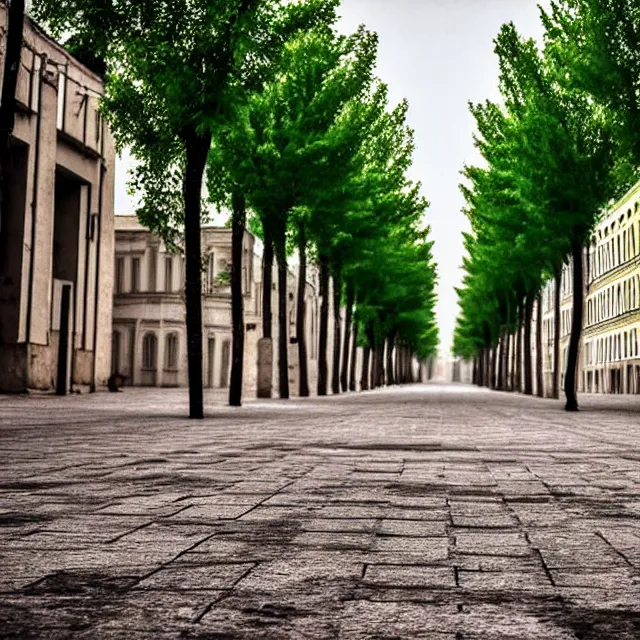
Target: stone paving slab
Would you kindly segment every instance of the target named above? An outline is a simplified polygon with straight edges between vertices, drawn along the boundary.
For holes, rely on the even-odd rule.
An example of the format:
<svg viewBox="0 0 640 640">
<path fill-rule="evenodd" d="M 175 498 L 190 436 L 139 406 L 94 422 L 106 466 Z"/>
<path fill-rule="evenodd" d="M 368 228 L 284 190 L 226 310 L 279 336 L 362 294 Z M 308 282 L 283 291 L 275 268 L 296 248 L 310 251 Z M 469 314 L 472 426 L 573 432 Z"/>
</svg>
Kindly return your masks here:
<svg viewBox="0 0 640 640">
<path fill-rule="evenodd" d="M 565 414 L 558 402 L 487 392 L 461 386 L 416 386 L 322 399 L 248 402 L 241 410 L 224 407 L 218 394 L 206 396 L 210 414 L 201 422 L 186 421 L 186 393 L 181 390 L 128 390 L 116 398 L 108 393 L 74 398 L 0 396 L 0 638 L 94 639 L 374 639 L 423 638 L 435 640 L 637 640 L 640 636 L 640 397 L 583 397 L 581 414 Z"/>
</svg>

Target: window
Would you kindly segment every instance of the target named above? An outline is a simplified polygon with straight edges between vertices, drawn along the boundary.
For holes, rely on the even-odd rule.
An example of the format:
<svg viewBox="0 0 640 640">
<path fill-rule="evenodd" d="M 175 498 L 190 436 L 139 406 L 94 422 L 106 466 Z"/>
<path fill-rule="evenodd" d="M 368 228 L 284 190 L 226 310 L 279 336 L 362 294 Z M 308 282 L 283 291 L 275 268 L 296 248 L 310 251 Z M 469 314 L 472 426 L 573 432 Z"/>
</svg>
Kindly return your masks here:
<svg viewBox="0 0 640 640">
<path fill-rule="evenodd" d="M 147 333 L 143 339 L 143 357 L 142 368 L 148 370 L 155 370 L 157 366 L 157 340 L 155 334 L 151 333 Z"/>
<path fill-rule="evenodd" d="M 131 262 L 131 292 L 139 292 L 140 288 L 140 258 L 134 257 Z"/>
<path fill-rule="evenodd" d="M 173 256 L 169 256 L 165 258 L 165 291 L 169 292 L 173 291 Z"/>
<path fill-rule="evenodd" d="M 213 252 L 208 254 L 207 260 L 206 283 L 206 293 L 212 293 L 214 288 L 215 280 L 215 255 Z"/>
<path fill-rule="evenodd" d="M 156 288 L 157 280 L 157 251 L 155 247 L 151 247 L 149 250 L 148 277 L 148 292 L 155 292 L 157 287 Z"/>
<path fill-rule="evenodd" d="M 116 294 L 120 294 L 124 293 L 125 287 L 125 267 L 124 258 L 120 257 L 116 259 Z"/>
<path fill-rule="evenodd" d="M 165 369 L 170 370 L 177 370 L 178 366 L 178 335 L 174 333 L 167 335 L 165 349 Z"/>
</svg>

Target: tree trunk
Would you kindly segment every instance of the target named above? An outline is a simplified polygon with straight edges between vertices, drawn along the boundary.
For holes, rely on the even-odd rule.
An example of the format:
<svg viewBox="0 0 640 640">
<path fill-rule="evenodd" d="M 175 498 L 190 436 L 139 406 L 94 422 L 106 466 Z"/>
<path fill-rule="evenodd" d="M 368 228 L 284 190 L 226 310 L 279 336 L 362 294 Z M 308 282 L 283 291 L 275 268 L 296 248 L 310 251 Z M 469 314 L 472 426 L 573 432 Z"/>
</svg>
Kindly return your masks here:
<svg viewBox="0 0 640 640">
<path fill-rule="evenodd" d="M 477 385 L 478 383 L 478 360 L 477 356 L 473 359 L 472 380 L 472 384 Z"/>
<path fill-rule="evenodd" d="M 504 350 L 505 341 L 503 335 L 499 339 L 498 347 L 497 366 L 497 378 L 496 389 L 503 391 L 504 387 L 504 371 L 503 367 L 504 361 Z"/>
<path fill-rule="evenodd" d="M 349 360 L 351 352 L 350 345 L 353 308 L 355 295 L 355 290 L 352 283 L 348 281 L 346 289 L 346 305 L 345 324 L 342 365 L 340 382 L 342 391 L 346 392 L 348 388 Z"/>
<path fill-rule="evenodd" d="M 328 374 L 327 357 L 327 345 L 329 302 L 328 298 L 329 292 L 329 276 L 328 261 L 326 256 L 320 255 L 319 258 L 320 267 L 319 280 L 319 285 L 321 300 L 319 338 L 318 367 L 317 392 L 318 396 L 327 396 L 327 378 Z"/>
<path fill-rule="evenodd" d="M 511 360 L 510 383 L 510 389 L 512 392 L 516 392 L 516 376 L 517 346 L 517 329 L 511 336 L 511 353 L 512 355 Z"/>
<path fill-rule="evenodd" d="M 387 364 L 386 369 L 387 386 L 396 385 L 399 374 L 396 366 L 394 373 L 393 357 L 395 342 L 395 331 L 392 331 L 387 338 L 386 357 Z"/>
<path fill-rule="evenodd" d="M 368 379 L 367 388 L 374 389 L 376 385 L 377 353 L 375 337 L 375 331 L 370 325 L 366 330 L 367 339 L 370 349 L 370 355 L 371 365 L 367 368 L 370 369 Z"/>
<path fill-rule="evenodd" d="M 518 325 L 516 338 L 517 342 L 516 349 L 516 389 L 518 393 L 522 392 L 522 333 L 523 315 L 522 308 L 520 308 L 518 318 Z"/>
<path fill-rule="evenodd" d="M 537 299 L 536 330 L 536 368 L 537 376 L 536 380 L 537 394 L 540 398 L 544 397 L 544 381 L 542 341 L 542 324 L 543 320 L 542 307 L 542 292 L 539 292 Z"/>
<path fill-rule="evenodd" d="M 583 250 L 581 244 L 575 243 L 572 251 L 573 263 L 573 303 L 571 332 L 567 358 L 567 365 L 565 377 L 565 391 L 566 401 L 565 410 L 570 411 L 578 411 L 577 392 L 577 371 L 583 316 Z"/>
<path fill-rule="evenodd" d="M 497 356 L 498 350 L 498 346 L 494 345 L 491 349 L 490 364 L 490 388 L 495 391 L 497 382 L 496 377 Z"/>
<path fill-rule="evenodd" d="M 555 289 L 554 294 L 554 333 L 553 356 L 553 373 L 552 398 L 559 398 L 560 380 L 560 348 L 561 326 L 561 298 L 562 270 L 557 268 L 554 272 Z"/>
<path fill-rule="evenodd" d="M 232 361 L 229 392 L 229 405 L 234 406 L 241 406 L 242 402 L 244 347 L 245 336 L 244 327 L 244 296 L 242 288 L 242 274 L 243 246 L 246 218 L 246 204 L 244 196 L 237 194 L 233 194 L 232 201 L 232 254 L 231 277 L 232 313 Z"/>
<path fill-rule="evenodd" d="M 357 358 L 358 336 L 359 324 L 356 316 L 353 322 L 351 352 L 350 371 L 349 380 L 349 391 L 356 391 L 356 364 Z"/>
<path fill-rule="evenodd" d="M 307 353 L 305 318 L 305 306 L 307 265 L 306 246 L 307 248 L 306 231 L 303 220 L 298 225 L 299 280 L 298 285 L 297 300 L 296 329 L 298 349 L 299 369 L 299 397 L 309 397 L 309 391 Z"/>
<path fill-rule="evenodd" d="M 287 337 L 288 321 L 287 299 L 288 301 L 287 278 L 286 236 L 283 232 L 279 233 L 275 241 L 276 247 L 276 255 L 278 267 L 278 351 L 279 395 L 281 399 L 288 399 L 290 394 L 289 390 L 288 369 L 288 341 Z"/>
<path fill-rule="evenodd" d="M 532 293 L 526 294 L 525 303 L 524 332 L 524 395 L 533 395 L 532 365 L 531 350 L 531 330 L 533 307 L 534 297 Z"/>
<path fill-rule="evenodd" d="M 381 340 L 376 346 L 376 357 L 375 359 L 376 365 L 375 378 L 376 376 L 375 387 L 378 388 L 384 386 L 384 341 Z"/>
<path fill-rule="evenodd" d="M 189 417 L 195 419 L 203 419 L 203 372 L 202 301 L 201 222 L 201 198 L 203 175 L 211 143 L 211 134 L 198 134 L 193 126 L 182 131 L 186 154 L 186 164 L 184 184 L 185 219 L 185 288 L 189 393 Z"/>
<path fill-rule="evenodd" d="M 377 374 L 378 366 L 377 362 L 378 356 L 378 350 L 376 346 L 371 347 L 371 356 L 370 379 L 370 389 L 374 390 L 377 386 Z"/>
<path fill-rule="evenodd" d="M 511 336 L 508 328 L 505 333 L 503 345 L 505 347 L 505 351 L 503 360 L 504 372 L 504 385 L 503 389 L 506 391 L 510 389 L 510 370 L 509 372 L 510 358 Z"/>
<path fill-rule="evenodd" d="M 334 331 L 333 355 L 332 362 L 332 394 L 340 394 L 341 334 L 341 320 L 340 316 L 342 287 L 341 274 L 340 267 L 336 267 L 334 272 L 333 281 L 334 285 L 333 290 Z"/>
<path fill-rule="evenodd" d="M 274 254 L 273 237 L 271 230 L 265 224 L 264 229 L 263 271 L 263 293 L 262 304 L 263 326 L 263 338 L 272 339 L 272 294 L 273 272 L 273 258 Z"/>
<path fill-rule="evenodd" d="M 369 389 L 369 369 L 371 349 L 368 345 L 363 348 L 363 355 L 361 375 L 360 385 L 363 392 Z"/>
<path fill-rule="evenodd" d="M 412 384 L 415 382 L 413 370 L 413 357 L 414 355 L 411 347 L 407 346 L 407 374 L 408 384 Z"/>
<path fill-rule="evenodd" d="M 24 26 L 25 0 L 12 0 L 8 8 L 8 27 L 5 52 L 2 88 L 2 94 L 0 100 L 0 235 L 3 231 L 8 188 L 10 181 L 9 175 L 12 161 L 11 136 L 15 127 L 16 93 L 18 74 L 20 68 Z"/>
<path fill-rule="evenodd" d="M 490 350 L 487 346 L 483 350 L 483 369 L 484 369 L 483 373 L 484 385 L 486 388 L 490 388 Z"/>
<path fill-rule="evenodd" d="M 484 371 L 483 367 L 484 363 L 484 348 L 480 348 L 477 355 L 477 384 L 480 388 L 484 386 Z"/>
</svg>

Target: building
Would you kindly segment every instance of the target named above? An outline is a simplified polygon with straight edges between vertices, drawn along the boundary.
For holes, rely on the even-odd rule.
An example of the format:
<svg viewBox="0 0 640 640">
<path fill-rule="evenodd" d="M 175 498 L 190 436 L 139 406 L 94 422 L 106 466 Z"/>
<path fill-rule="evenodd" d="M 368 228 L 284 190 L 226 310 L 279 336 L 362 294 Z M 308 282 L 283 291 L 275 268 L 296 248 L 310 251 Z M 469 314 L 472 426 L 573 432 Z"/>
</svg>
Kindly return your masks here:
<svg viewBox="0 0 640 640">
<path fill-rule="evenodd" d="M 134 216 L 116 216 L 115 279 L 113 314 L 113 345 L 111 371 L 125 376 L 125 383 L 137 386 L 188 386 L 186 328 L 184 297 L 184 260 L 182 256 L 169 252 L 160 239 L 141 225 Z M 230 379 L 232 337 L 230 271 L 231 267 L 231 229 L 206 227 L 202 231 L 202 250 L 206 266 L 203 281 L 202 313 L 203 317 L 203 381 L 207 388 L 227 388 Z M 255 395 L 257 386 L 258 339 L 262 336 L 262 263 L 258 241 L 251 233 L 245 232 L 243 252 L 243 280 L 245 334 L 244 394 Z M 287 309 L 287 335 L 291 393 L 297 392 L 297 366 L 296 315 L 297 279 L 290 273 L 288 278 Z M 306 283 L 307 320 L 306 324 L 310 374 L 315 374 L 317 359 L 318 302 L 315 284 Z M 273 378 L 274 394 L 278 393 L 277 357 L 278 327 L 277 283 L 274 282 L 272 295 L 274 362 Z"/>
<path fill-rule="evenodd" d="M 640 181 L 619 202 L 612 206 L 597 224 L 584 258 L 585 266 L 584 327 L 578 365 L 579 371 L 577 378 L 579 391 L 598 393 L 640 393 Z M 572 263 L 563 268 L 561 299 L 561 340 L 560 344 L 561 386 L 563 382 L 572 321 L 573 287 Z M 555 282 L 549 281 L 543 292 L 543 336 L 545 387 L 547 391 L 552 388 L 554 321 L 553 306 Z"/>
<path fill-rule="evenodd" d="M 18 109 L 12 143 L 14 151 L 6 213 L 0 227 L 0 391 L 55 390 L 62 394 L 70 390 L 93 389 L 105 385 L 110 373 L 113 250 L 113 187 L 115 156 L 113 145 L 98 107 L 104 83 L 26 18 L 17 90 Z M 0 70 L 2 66 L 7 34 L 7 7 L 0 1 Z"/>
<path fill-rule="evenodd" d="M 587 292 L 585 304 L 585 327 L 583 337 L 583 367 L 581 382 L 584 389 L 591 392 L 618 393 L 640 393 L 640 182 L 621 199 L 599 223 L 593 235 L 587 258 Z"/>
</svg>

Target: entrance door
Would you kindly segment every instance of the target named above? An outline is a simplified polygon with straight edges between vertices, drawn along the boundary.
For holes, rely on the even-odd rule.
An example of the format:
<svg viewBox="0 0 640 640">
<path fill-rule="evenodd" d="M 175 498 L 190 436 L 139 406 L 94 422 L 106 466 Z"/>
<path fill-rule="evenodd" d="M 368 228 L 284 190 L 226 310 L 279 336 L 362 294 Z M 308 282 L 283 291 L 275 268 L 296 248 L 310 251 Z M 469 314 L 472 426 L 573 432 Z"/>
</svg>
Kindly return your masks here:
<svg viewBox="0 0 640 640">
<path fill-rule="evenodd" d="M 207 357 L 208 367 L 207 385 L 210 389 L 214 387 L 214 383 L 215 345 L 215 338 L 209 338 L 208 343 L 208 359 Z"/>
<path fill-rule="evenodd" d="M 60 312 L 60 325 L 57 374 L 56 395 L 66 395 L 68 386 L 69 360 L 69 341 L 71 290 L 71 285 L 63 285 L 61 293 Z"/>
</svg>

